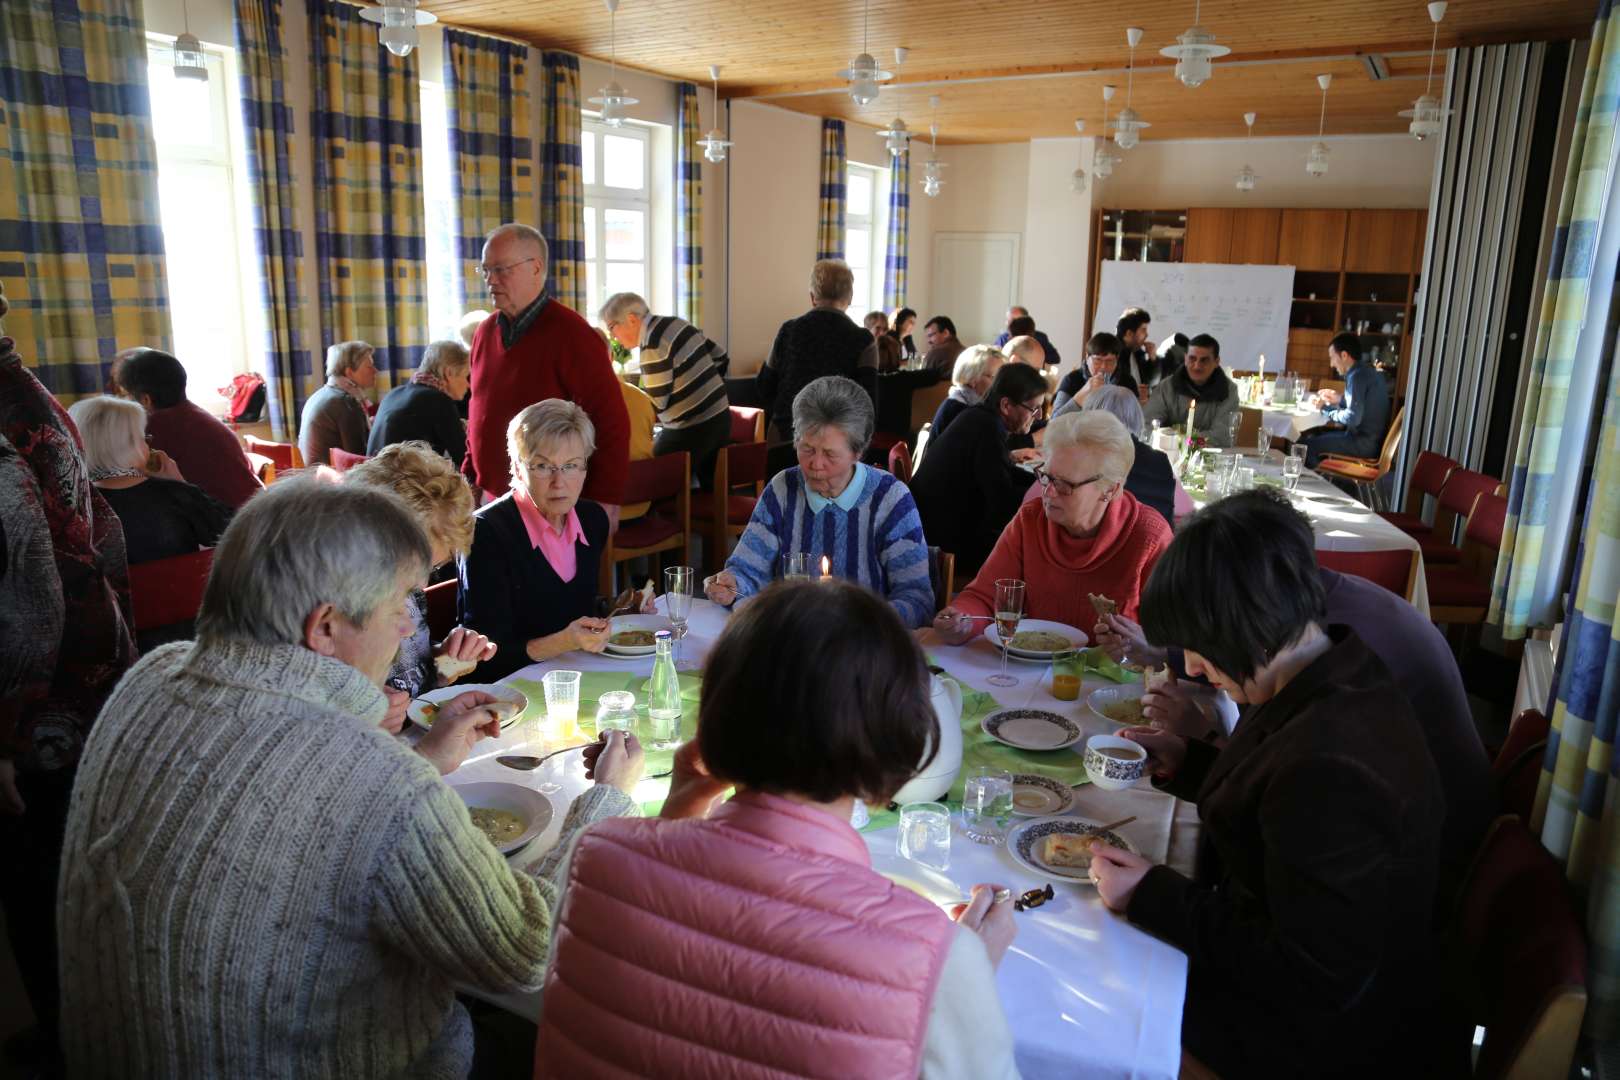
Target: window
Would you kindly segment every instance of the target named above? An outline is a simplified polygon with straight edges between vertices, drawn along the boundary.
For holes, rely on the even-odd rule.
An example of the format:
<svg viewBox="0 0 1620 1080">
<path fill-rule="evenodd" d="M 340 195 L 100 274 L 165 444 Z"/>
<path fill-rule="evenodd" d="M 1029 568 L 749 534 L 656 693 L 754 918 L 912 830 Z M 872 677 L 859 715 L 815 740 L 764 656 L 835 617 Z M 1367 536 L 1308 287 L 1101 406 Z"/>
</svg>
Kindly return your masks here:
<svg viewBox="0 0 1620 1080">
<path fill-rule="evenodd" d="M 848 313 L 854 321 L 860 322 L 867 312 L 882 309 L 884 261 L 886 246 L 886 205 L 883 197 L 887 187 L 888 171 L 850 162 L 846 172 L 846 213 L 845 258 L 854 276 L 854 294 Z"/>
<path fill-rule="evenodd" d="M 632 125 L 614 128 L 586 119 L 582 136 L 582 176 L 585 192 L 584 224 L 587 312 L 592 317 L 609 295 L 624 291 L 636 292 L 653 303 L 650 286 L 654 275 L 650 267 L 653 229 L 650 130 Z"/>
<path fill-rule="evenodd" d="M 149 83 L 157 155 L 160 208 L 175 351 L 188 371 L 188 398 L 221 414 L 227 402 L 217 391 L 238 374 L 255 369 L 263 327 L 257 293 L 257 270 L 246 184 L 238 182 L 245 174 L 234 56 L 226 50 L 205 44 L 208 81 L 180 79 L 173 74 L 172 38 L 151 37 L 148 43 Z"/>
<path fill-rule="evenodd" d="M 420 82 L 420 110 L 422 129 L 422 151 L 427 304 L 430 340 L 459 340 L 459 322 L 465 313 L 458 307 L 457 279 L 464 273 L 459 254 L 460 223 L 453 194 L 445 88 L 442 82 L 423 78 Z M 475 278 L 465 283 L 468 310 L 487 309 L 488 297 L 482 280 Z"/>
</svg>

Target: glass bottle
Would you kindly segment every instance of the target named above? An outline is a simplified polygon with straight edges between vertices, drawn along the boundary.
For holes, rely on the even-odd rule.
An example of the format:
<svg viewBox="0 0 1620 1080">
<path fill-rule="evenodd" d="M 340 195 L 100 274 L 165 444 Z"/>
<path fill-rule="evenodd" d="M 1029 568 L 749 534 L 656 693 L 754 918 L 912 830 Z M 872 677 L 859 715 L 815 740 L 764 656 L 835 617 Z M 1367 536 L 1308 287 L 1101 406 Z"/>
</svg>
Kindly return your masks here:
<svg viewBox="0 0 1620 1080">
<path fill-rule="evenodd" d="M 648 684 L 648 746 L 653 749 L 671 749 L 679 745 L 682 710 L 681 687 L 673 656 L 673 634 L 668 630 L 658 630 L 655 635 L 655 658 L 652 676 Z"/>
</svg>

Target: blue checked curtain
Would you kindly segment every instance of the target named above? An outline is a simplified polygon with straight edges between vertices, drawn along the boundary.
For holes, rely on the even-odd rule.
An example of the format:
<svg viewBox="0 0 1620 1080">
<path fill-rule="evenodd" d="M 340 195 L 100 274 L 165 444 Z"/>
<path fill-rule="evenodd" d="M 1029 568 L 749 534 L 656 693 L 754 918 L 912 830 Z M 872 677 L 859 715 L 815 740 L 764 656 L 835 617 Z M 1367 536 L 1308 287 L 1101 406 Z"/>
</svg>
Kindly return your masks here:
<svg viewBox="0 0 1620 1080">
<path fill-rule="evenodd" d="M 580 70 L 577 56 L 549 50 L 542 55 L 545 92 L 541 154 L 541 231 L 549 246 L 548 294 L 577 312 L 585 313 L 588 303 L 584 262 L 583 185 L 581 170 L 581 141 Z"/>
<path fill-rule="evenodd" d="M 847 169 L 845 123 L 842 119 L 823 118 L 822 123 L 822 143 L 819 197 L 819 221 L 817 245 L 817 259 L 843 259 L 845 243 Z"/>
<path fill-rule="evenodd" d="M 457 287 L 460 310 L 468 310 L 470 295 L 482 295 L 481 282 L 477 274 L 485 236 L 501 224 L 529 219 L 534 191 L 533 147 L 530 137 L 530 99 L 526 83 L 529 49 L 521 44 L 446 28 L 444 35 L 444 73 L 452 170 L 452 188 L 456 206 L 458 265 Z"/>
<path fill-rule="evenodd" d="M 295 189 L 291 150 L 294 122 L 284 87 L 285 55 L 280 0 L 235 0 L 235 27 L 240 71 L 240 87 L 266 334 L 263 359 L 269 421 L 277 439 L 292 436 L 312 377 L 311 357 L 301 335 L 301 285 L 302 237 L 294 219 Z"/>
<path fill-rule="evenodd" d="M 883 307 L 891 311 L 905 305 L 908 272 L 910 149 L 892 158 L 888 207 L 888 223 L 883 293 Z"/>
<path fill-rule="evenodd" d="M 44 384 L 66 404 L 104 389 L 104 366 L 118 349 L 141 345 L 171 349 L 171 328 L 147 73 L 147 48 L 140 0 L 4 0 L 0 5 L 0 274 L 11 309 L 4 327 Z"/>
<path fill-rule="evenodd" d="M 320 284 L 322 332 L 326 345 L 356 338 L 376 347 L 377 393 L 406 380 L 419 364 L 428 332 L 418 53 L 398 58 L 379 45 L 376 26 L 358 18 L 358 8 L 331 0 L 308 0 L 314 103 L 312 122 L 316 221 L 316 263 Z"/>
<path fill-rule="evenodd" d="M 690 83 L 679 83 L 676 88 L 678 101 L 677 116 L 675 180 L 676 208 L 675 278 L 676 292 L 676 314 L 694 325 L 701 325 L 703 251 L 702 246 L 702 153 L 697 141 L 703 137 L 697 86 Z"/>
</svg>

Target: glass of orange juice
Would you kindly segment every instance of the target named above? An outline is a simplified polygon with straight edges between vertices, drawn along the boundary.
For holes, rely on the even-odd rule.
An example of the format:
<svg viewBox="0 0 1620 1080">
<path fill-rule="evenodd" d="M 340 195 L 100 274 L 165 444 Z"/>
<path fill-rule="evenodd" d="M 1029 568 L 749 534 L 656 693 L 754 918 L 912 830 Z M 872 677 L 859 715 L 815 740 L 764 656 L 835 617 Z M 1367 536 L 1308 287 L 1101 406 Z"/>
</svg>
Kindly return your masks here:
<svg viewBox="0 0 1620 1080">
<path fill-rule="evenodd" d="M 1051 683 L 1051 694 L 1059 700 L 1072 701 L 1078 699 L 1081 685 L 1083 663 L 1078 650 L 1065 650 L 1054 655 L 1053 660 Z"/>
</svg>

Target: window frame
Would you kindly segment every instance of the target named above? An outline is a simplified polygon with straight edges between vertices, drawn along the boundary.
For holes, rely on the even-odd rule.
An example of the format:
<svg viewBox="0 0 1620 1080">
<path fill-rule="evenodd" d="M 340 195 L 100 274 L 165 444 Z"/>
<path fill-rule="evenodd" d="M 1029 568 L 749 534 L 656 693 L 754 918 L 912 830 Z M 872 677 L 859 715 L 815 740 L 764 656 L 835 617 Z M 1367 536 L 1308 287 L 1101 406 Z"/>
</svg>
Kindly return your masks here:
<svg viewBox="0 0 1620 1080">
<path fill-rule="evenodd" d="M 585 209 L 594 212 L 584 215 L 584 228 L 592 235 L 581 236 L 585 252 L 588 316 L 593 317 L 607 297 L 606 277 L 609 264 L 636 265 L 642 266 L 643 295 L 650 305 L 657 307 L 658 277 L 655 254 L 661 229 L 656 215 L 657 203 L 653 162 L 660 143 L 652 126 L 631 122 L 613 128 L 588 115 L 582 118 L 581 153 L 587 152 L 585 133 L 593 135 L 592 146 L 594 183 L 584 184 L 585 164 L 582 159 L 581 176 Z M 639 189 L 609 186 L 605 182 L 605 140 L 608 136 L 634 138 L 642 143 L 642 183 Z M 643 250 L 640 260 L 607 258 L 605 215 L 608 210 L 627 210 L 641 213 L 643 224 Z"/>
<path fill-rule="evenodd" d="M 855 161 L 846 161 L 846 193 L 853 175 L 861 175 L 869 181 L 872 201 L 870 209 L 866 214 L 857 214 L 850 210 L 846 200 L 844 244 L 845 261 L 849 263 L 850 243 L 849 237 L 852 229 L 867 228 L 869 237 L 867 256 L 868 291 L 865 296 L 856 293 L 846 314 L 859 325 L 869 311 L 883 310 L 883 287 L 887 246 L 888 196 L 893 173 L 891 169 Z"/>
</svg>

